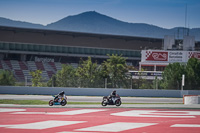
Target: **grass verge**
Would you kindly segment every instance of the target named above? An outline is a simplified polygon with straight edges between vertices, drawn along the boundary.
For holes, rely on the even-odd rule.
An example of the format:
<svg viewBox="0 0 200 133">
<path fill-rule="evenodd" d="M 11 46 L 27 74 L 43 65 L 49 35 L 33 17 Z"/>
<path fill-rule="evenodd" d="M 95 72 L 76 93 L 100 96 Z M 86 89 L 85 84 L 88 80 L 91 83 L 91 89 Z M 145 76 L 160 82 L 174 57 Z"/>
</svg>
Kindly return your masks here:
<svg viewBox="0 0 200 133">
<path fill-rule="evenodd" d="M 2 100 L 1 98 L 0 103 L 1 104 L 13 104 L 28 105 L 44 105 L 49 103 L 47 101 L 35 100 L 18 100 L 8 99 L 4 99 Z"/>
</svg>

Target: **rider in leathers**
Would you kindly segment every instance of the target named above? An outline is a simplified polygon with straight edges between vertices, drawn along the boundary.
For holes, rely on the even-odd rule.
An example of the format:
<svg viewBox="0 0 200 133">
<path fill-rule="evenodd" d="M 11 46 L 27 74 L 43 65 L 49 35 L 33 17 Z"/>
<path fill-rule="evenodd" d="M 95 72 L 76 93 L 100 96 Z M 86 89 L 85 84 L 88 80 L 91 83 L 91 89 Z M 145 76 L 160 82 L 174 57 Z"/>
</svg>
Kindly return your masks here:
<svg viewBox="0 0 200 133">
<path fill-rule="evenodd" d="M 66 92 L 62 91 L 53 99 L 57 102 L 61 102 L 61 100 L 64 96 L 65 99 L 65 93 Z"/>
<path fill-rule="evenodd" d="M 111 93 L 109 97 L 109 100 L 112 100 L 113 103 L 115 103 L 115 99 L 117 94 L 116 95 L 116 90 L 115 90 L 112 92 Z"/>
</svg>

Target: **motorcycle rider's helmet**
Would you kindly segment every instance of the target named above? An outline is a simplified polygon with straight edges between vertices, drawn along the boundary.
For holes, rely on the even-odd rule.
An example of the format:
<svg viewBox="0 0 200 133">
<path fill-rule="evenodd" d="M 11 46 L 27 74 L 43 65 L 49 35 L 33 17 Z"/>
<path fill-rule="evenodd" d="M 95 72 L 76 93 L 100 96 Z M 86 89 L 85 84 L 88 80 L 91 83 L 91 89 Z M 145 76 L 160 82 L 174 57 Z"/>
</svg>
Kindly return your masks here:
<svg viewBox="0 0 200 133">
<path fill-rule="evenodd" d="M 60 95 L 64 95 L 65 94 L 63 90 L 62 92 L 61 90 Z"/>
<path fill-rule="evenodd" d="M 116 95 L 116 91 L 115 89 L 112 93 L 112 95 Z"/>
</svg>

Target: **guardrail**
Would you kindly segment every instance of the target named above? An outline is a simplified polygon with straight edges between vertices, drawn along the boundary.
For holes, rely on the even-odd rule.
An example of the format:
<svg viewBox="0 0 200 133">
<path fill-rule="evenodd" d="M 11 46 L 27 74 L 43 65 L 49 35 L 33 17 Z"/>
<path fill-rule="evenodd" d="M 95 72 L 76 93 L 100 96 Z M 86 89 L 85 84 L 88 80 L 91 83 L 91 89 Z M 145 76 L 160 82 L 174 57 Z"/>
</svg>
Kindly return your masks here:
<svg viewBox="0 0 200 133">
<path fill-rule="evenodd" d="M 110 94 L 114 89 L 96 88 L 74 88 L 54 87 L 33 87 L 13 86 L 0 86 L 0 94 L 17 94 L 26 95 L 24 94 L 31 95 L 53 95 L 57 94 L 61 91 L 65 91 L 66 95 L 77 96 L 106 96 Z M 118 95 L 119 94 L 121 96 L 140 97 L 175 97 L 179 98 L 184 96 L 182 95 L 200 95 L 200 91 L 196 90 L 182 90 L 184 91 L 178 90 L 162 90 L 144 89 L 116 89 Z"/>
</svg>

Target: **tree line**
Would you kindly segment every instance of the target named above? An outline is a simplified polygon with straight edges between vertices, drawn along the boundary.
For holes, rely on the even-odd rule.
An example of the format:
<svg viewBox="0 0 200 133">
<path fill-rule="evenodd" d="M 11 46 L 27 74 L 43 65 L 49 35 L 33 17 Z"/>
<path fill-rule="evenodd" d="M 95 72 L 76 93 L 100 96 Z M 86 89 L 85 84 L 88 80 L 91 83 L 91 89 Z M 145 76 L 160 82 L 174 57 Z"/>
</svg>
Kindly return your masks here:
<svg viewBox="0 0 200 133">
<path fill-rule="evenodd" d="M 70 65 L 63 65 L 61 70 L 56 73 L 47 84 L 48 86 L 63 87 L 70 87 L 91 88 L 105 88 L 103 87 L 112 88 L 128 88 L 127 80 L 128 76 L 125 74 L 128 72 L 128 68 L 126 64 L 126 60 L 124 57 L 116 55 L 110 55 L 109 58 L 100 65 L 97 64 L 97 62 L 92 62 L 91 56 L 90 58 L 89 56 L 87 60 L 81 60 L 78 67 L 76 68 L 75 68 Z"/>
<path fill-rule="evenodd" d="M 126 58 L 114 54 L 108 56 L 110 57 L 98 66 L 97 62 L 92 61 L 91 56 L 86 60 L 81 59 L 78 67 L 76 68 L 70 65 L 63 65 L 61 70 L 60 70 L 54 75 L 53 75 L 49 81 L 44 83 L 41 75 L 42 71 L 38 70 L 30 72 L 32 76 L 32 86 L 36 86 L 40 87 L 42 86 L 57 87 L 69 87 L 92 88 L 122 88 L 143 89 L 152 89 L 156 88 L 161 89 L 169 89 L 180 90 L 182 83 L 182 75 L 185 74 L 185 81 L 184 90 L 200 90 L 200 60 L 193 58 L 189 59 L 186 64 L 178 63 L 173 63 L 168 65 L 163 72 L 161 81 L 156 78 L 152 81 L 140 78 L 138 79 L 132 79 L 130 74 L 128 74 L 128 70 L 134 70 L 134 68 L 126 65 Z M 0 85 L 15 85 L 15 79 L 13 75 L 10 71 L 2 70 L 4 71 L 0 71 Z"/>
<path fill-rule="evenodd" d="M 185 82 L 184 89 L 189 90 L 200 90 L 200 60 L 199 60 L 195 58 L 190 58 L 186 64 L 177 63 L 169 64 L 165 69 L 162 75 L 163 77 L 162 81 L 161 79 L 161 84 L 160 84 L 162 88 L 167 89 L 181 89 L 182 81 L 182 75 L 185 75 Z"/>
</svg>

